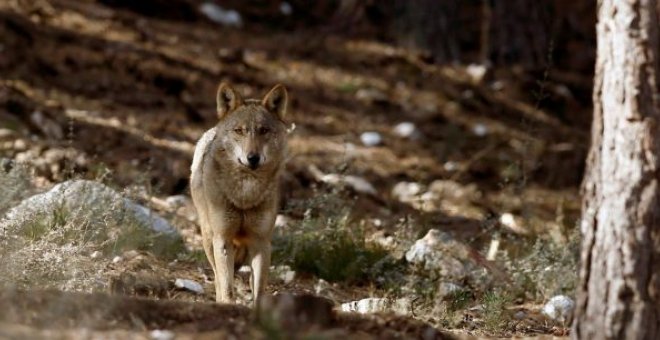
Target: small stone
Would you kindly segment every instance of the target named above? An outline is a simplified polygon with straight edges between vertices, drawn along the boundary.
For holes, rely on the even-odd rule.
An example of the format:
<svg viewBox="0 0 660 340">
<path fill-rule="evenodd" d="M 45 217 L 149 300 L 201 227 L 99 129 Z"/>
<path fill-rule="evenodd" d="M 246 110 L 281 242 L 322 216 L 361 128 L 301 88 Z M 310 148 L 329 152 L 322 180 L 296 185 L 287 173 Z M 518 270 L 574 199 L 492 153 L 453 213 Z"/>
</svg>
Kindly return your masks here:
<svg viewBox="0 0 660 340">
<path fill-rule="evenodd" d="M 282 2 L 281 2 L 279 7 L 280 13 L 281 13 L 286 16 L 292 15 L 293 9 L 292 7 L 288 2 L 284 1 Z"/>
<path fill-rule="evenodd" d="M 124 259 L 120 256 L 116 256 L 112 259 L 112 264 L 113 262 L 115 264 L 120 262 Z"/>
<path fill-rule="evenodd" d="M 199 10 L 204 15 L 210 20 L 217 23 L 221 24 L 225 26 L 234 27 L 241 27 L 243 23 L 240 13 L 234 10 L 227 10 L 216 4 L 211 2 L 207 2 L 200 5 Z"/>
<path fill-rule="evenodd" d="M 90 256 L 90 258 L 95 259 L 100 258 L 102 256 L 102 252 L 98 251 L 94 251 Z"/>
<path fill-rule="evenodd" d="M 385 249 L 394 249 L 397 243 L 395 238 L 383 230 L 375 232 L 372 236 L 368 238 L 368 241 L 378 245 Z"/>
<path fill-rule="evenodd" d="M 178 208 L 184 206 L 190 202 L 189 198 L 187 196 L 183 195 L 174 195 L 166 198 L 165 201 L 171 209 L 172 208 Z"/>
<path fill-rule="evenodd" d="M 487 135 L 489 131 L 487 126 L 481 123 L 477 123 L 479 124 L 475 124 L 472 128 L 473 133 L 477 136 L 479 137 L 483 137 Z"/>
<path fill-rule="evenodd" d="M 291 219 L 288 217 L 284 215 L 280 214 L 278 214 L 275 221 L 275 227 L 278 228 L 285 228 L 289 226 L 291 222 Z"/>
<path fill-rule="evenodd" d="M 458 170 L 458 165 L 457 163 L 452 161 L 448 161 L 443 164 L 443 167 L 445 171 L 449 171 L 450 172 Z"/>
<path fill-rule="evenodd" d="M 16 139 L 14 142 L 13 146 L 14 150 L 21 151 L 25 150 L 27 148 L 27 144 L 25 140 L 23 139 Z M 18 160 L 17 161 L 18 163 Z"/>
<path fill-rule="evenodd" d="M 374 195 L 378 194 L 375 187 L 368 181 L 364 178 L 352 175 L 347 175 L 343 177 L 343 182 L 356 191 L 360 193 Z"/>
<path fill-rule="evenodd" d="M 494 81 L 491 85 L 490 83 L 490 88 L 495 91 L 500 91 L 504 89 L 505 85 L 506 84 L 502 81 L 498 81 Z"/>
<path fill-rule="evenodd" d="M 200 284 L 195 281 L 188 279 L 176 279 L 175 282 L 175 286 L 178 288 L 188 290 L 193 292 L 197 294 L 203 294 L 204 290 L 201 284 Z"/>
<path fill-rule="evenodd" d="M 247 265 L 242 265 L 237 271 L 237 273 L 242 274 L 247 274 L 251 273 L 251 267 Z"/>
<path fill-rule="evenodd" d="M 315 286 L 314 286 L 316 294 L 319 295 L 324 295 L 324 293 L 333 288 L 332 287 L 326 280 L 320 279 L 319 280 Z"/>
<path fill-rule="evenodd" d="M 510 213 L 503 213 L 500 217 L 499 221 L 501 225 L 513 232 L 517 234 L 527 235 L 529 232 L 522 224 L 522 219 Z"/>
<path fill-rule="evenodd" d="M 371 88 L 362 88 L 357 90 L 355 95 L 357 99 L 368 103 L 381 102 L 387 100 L 387 95 L 381 91 L 377 89 Z"/>
<path fill-rule="evenodd" d="M 393 130 L 394 134 L 402 138 L 417 139 L 421 137 L 421 132 L 417 128 L 414 123 L 410 122 L 403 122 L 396 125 Z"/>
<path fill-rule="evenodd" d="M 517 320 L 522 320 L 526 318 L 527 317 L 527 313 L 521 309 L 514 314 L 514 318 Z"/>
<path fill-rule="evenodd" d="M 410 315 L 412 308 L 412 303 L 409 299 L 403 298 L 394 300 L 383 298 L 368 298 L 357 301 L 354 301 L 342 304 L 340 309 L 345 312 L 354 312 L 362 314 L 385 312 L 393 312 L 400 315 Z"/>
<path fill-rule="evenodd" d="M 4 128 L 0 128 L 0 139 L 7 139 L 15 137 L 16 133 L 15 131 L 8 129 Z"/>
<path fill-rule="evenodd" d="M 290 283 L 295 279 L 296 273 L 296 272 L 292 270 L 290 266 L 286 265 L 283 265 L 279 266 L 274 266 L 270 269 L 273 274 L 273 276 L 285 284 L 289 284 Z"/>
<path fill-rule="evenodd" d="M 392 197 L 404 203 L 410 203 L 418 199 L 420 194 L 422 193 L 423 187 L 419 183 L 411 182 L 398 182 L 393 188 L 391 193 Z"/>
<path fill-rule="evenodd" d="M 378 194 L 374 186 L 364 178 L 352 175 L 342 175 L 330 173 L 331 174 L 325 174 L 320 177 L 320 181 L 333 185 L 344 185 L 351 188 L 359 193 L 375 195 Z"/>
<path fill-rule="evenodd" d="M 156 330 L 152 330 L 150 333 L 150 338 L 156 340 L 171 340 L 175 338 L 175 333 L 171 331 L 167 330 L 163 330 L 157 329 Z"/>
<path fill-rule="evenodd" d="M 464 288 L 454 283 L 450 282 L 440 282 L 439 286 L 438 287 L 437 295 L 439 298 L 443 298 L 457 292 L 464 290 Z"/>
<path fill-rule="evenodd" d="M 563 295 L 558 295 L 553 297 L 544 305 L 543 310 L 543 314 L 544 314 L 553 320 L 564 323 L 565 322 L 569 322 L 572 318 L 573 310 L 575 306 L 574 301 L 570 297 Z"/>
<path fill-rule="evenodd" d="M 466 71 L 468 75 L 472 78 L 473 82 L 478 83 L 482 82 L 485 77 L 486 76 L 489 69 L 487 65 L 479 64 L 471 64 L 467 66 Z"/>
<path fill-rule="evenodd" d="M 360 135 L 360 139 L 363 144 L 370 147 L 380 145 L 382 142 L 382 136 L 377 132 L 369 131 L 371 132 L 365 132 Z"/>
</svg>

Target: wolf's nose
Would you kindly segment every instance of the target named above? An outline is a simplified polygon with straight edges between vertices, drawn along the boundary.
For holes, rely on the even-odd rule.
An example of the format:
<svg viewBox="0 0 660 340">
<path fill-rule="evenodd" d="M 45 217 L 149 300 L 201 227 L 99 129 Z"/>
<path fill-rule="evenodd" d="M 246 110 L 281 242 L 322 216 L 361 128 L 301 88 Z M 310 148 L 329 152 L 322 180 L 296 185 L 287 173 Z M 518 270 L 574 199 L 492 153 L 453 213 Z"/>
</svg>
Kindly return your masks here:
<svg viewBox="0 0 660 340">
<path fill-rule="evenodd" d="M 255 153 L 251 153 L 247 155 L 247 158 L 249 165 L 252 169 L 254 169 L 259 165 L 260 159 L 260 155 Z"/>
</svg>

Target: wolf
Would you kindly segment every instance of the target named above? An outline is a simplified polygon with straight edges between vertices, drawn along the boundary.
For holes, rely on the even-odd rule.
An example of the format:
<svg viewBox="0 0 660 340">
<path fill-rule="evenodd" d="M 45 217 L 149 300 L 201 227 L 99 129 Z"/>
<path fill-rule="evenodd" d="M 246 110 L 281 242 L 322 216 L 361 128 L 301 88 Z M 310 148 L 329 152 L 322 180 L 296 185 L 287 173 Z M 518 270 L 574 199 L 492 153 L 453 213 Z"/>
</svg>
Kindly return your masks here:
<svg viewBox="0 0 660 340">
<path fill-rule="evenodd" d="M 191 168 L 190 186 L 193 203 L 198 213 L 204 250 L 214 272 L 216 302 L 233 303 L 233 284 L 235 268 L 245 263 L 251 266 L 250 284 L 253 297 L 253 305 L 257 307 L 267 284 L 271 255 L 271 238 L 279 204 L 279 180 L 287 155 L 287 127 L 284 119 L 287 111 L 288 96 L 286 88 L 278 83 L 261 99 L 245 99 L 227 83 L 220 83 L 216 97 L 218 122 L 214 127 L 205 132 L 196 145 Z"/>
</svg>

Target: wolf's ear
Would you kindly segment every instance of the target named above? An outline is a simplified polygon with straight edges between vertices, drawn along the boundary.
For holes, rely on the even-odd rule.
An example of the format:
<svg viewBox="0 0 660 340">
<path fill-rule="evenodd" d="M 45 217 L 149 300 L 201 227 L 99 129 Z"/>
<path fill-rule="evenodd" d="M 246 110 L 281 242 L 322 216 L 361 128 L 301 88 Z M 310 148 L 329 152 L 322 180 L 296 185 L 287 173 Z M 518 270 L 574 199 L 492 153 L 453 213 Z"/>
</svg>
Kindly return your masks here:
<svg viewBox="0 0 660 340">
<path fill-rule="evenodd" d="M 284 120 L 286 113 L 288 100 L 288 96 L 286 88 L 282 85 L 278 84 L 271 89 L 265 96 L 262 101 L 262 105 L 269 111 L 276 114 L 280 120 Z"/>
<path fill-rule="evenodd" d="M 226 83 L 221 83 L 219 86 L 216 99 L 217 103 L 217 113 L 219 118 L 223 118 L 227 114 L 235 109 L 242 104 L 242 99 L 239 93 Z"/>
</svg>

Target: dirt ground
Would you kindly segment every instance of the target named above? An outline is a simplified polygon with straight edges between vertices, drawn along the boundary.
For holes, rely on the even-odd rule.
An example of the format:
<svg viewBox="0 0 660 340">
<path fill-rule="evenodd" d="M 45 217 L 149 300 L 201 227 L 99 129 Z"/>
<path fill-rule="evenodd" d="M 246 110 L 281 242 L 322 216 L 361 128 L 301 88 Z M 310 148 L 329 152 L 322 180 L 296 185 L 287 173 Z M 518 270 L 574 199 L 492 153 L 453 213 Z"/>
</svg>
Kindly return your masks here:
<svg viewBox="0 0 660 340">
<path fill-rule="evenodd" d="M 418 53 L 368 39 L 354 39 L 314 30 L 280 30 L 257 24 L 240 29 L 225 28 L 198 16 L 193 7 L 165 7 L 159 15 L 135 7 L 107 6 L 111 1 L 42 0 L 38 1 L 9 0 L 0 2 L 0 120 L 11 132 L 0 138 L 2 157 L 34 159 L 36 175 L 43 188 L 75 175 L 102 180 L 120 188 L 141 184 L 157 198 L 188 193 L 187 182 L 194 143 L 215 121 L 214 94 L 219 81 L 229 81 L 248 97 L 261 97 L 274 83 L 286 84 L 291 100 L 290 121 L 296 125 L 289 142 L 292 154 L 284 180 L 283 205 L 294 219 L 302 217 L 306 210 L 286 203 L 309 199 L 329 185 L 319 182 L 311 165 L 326 173 L 347 173 L 364 178 L 375 186 L 377 195 L 349 191 L 356 219 L 380 220 L 384 231 L 393 232 L 401 219 L 410 217 L 454 233 L 480 250 L 487 246 L 493 231 L 503 232 L 496 220 L 503 212 L 524 217 L 529 233 L 565 242 L 579 213 L 578 187 L 586 154 L 591 80 L 557 70 L 493 69 L 482 79 L 475 79 L 465 66 L 428 64 Z M 0 316 L 0 337 L 148 338 L 152 329 L 171 329 L 183 338 L 267 337 L 267 331 L 253 328 L 248 308 L 214 305 L 210 294 L 199 297 L 178 291 L 164 283 L 163 291 L 117 295 L 7 290 L 0 292 L 0 309 L 13 311 Z M 480 214 L 420 209 L 395 200 L 390 189 L 401 180 L 427 184 L 439 178 L 477 186 L 481 194 L 473 203 Z M 430 327 L 417 320 L 383 316 L 363 317 L 340 315 L 324 330 L 326 337 L 451 338 L 450 333 L 423 333 Z M 209 269 L 183 263 L 176 266 L 153 264 L 174 276 L 184 274 L 199 280 L 210 290 Z M 345 301 L 362 298 L 370 287 L 338 286 L 335 299 Z M 182 217 L 177 225 L 193 248 L 200 246 L 196 224 Z M 394 125 L 406 121 L 414 123 L 422 135 L 418 138 L 401 138 L 393 132 Z M 269 287 L 313 294 L 313 279 L 303 277 L 289 287 Z M 384 141 L 376 147 L 365 147 L 359 137 L 364 131 L 379 131 Z M 519 334 L 564 333 L 546 325 L 536 330 Z M 521 237 L 503 246 L 515 250 Z"/>
</svg>

